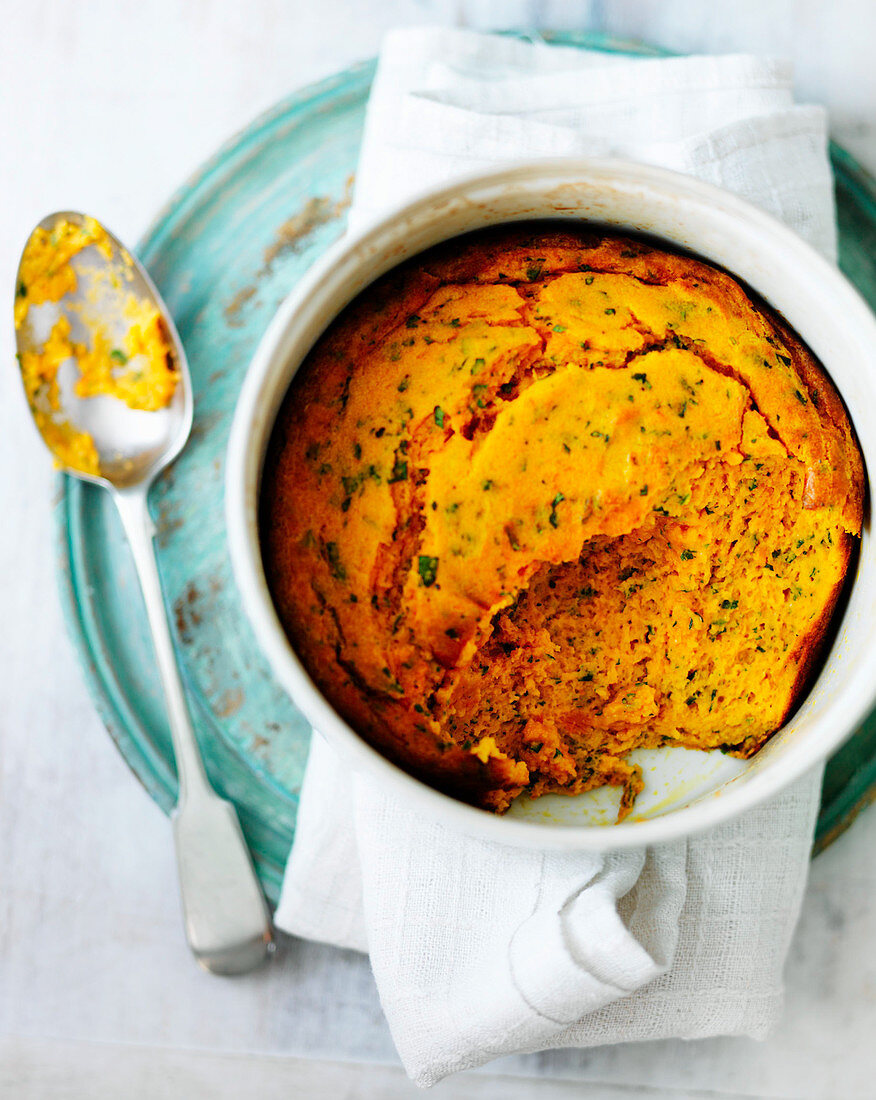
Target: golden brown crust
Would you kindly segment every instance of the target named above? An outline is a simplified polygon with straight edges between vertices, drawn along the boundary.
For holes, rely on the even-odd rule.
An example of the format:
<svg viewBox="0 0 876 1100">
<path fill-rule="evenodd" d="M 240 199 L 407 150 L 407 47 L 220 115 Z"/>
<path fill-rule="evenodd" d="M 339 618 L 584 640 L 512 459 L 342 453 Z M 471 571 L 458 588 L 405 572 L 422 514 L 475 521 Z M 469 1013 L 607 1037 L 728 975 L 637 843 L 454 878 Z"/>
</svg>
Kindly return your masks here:
<svg viewBox="0 0 876 1100">
<path fill-rule="evenodd" d="M 842 481 L 834 488 L 837 493 L 845 492 L 843 508 L 847 531 L 859 534 L 862 524 L 866 485 L 862 456 L 858 446 L 845 408 L 839 395 L 819 363 L 795 333 L 778 314 L 771 311 L 767 315 L 772 326 L 791 355 L 810 400 L 816 405 L 825 424 L 835 428 L 842 445 L 833 449 L 831 459 L 842 470 Z M 811 496 L 806 504 L 811 507 L 816 502 Z"/>
<path fill-rule="evenodd" d="M 833 614 L 842 597 L 849 578 L 849 567 L 858 556 L 858 540 L 843 531 L 842 538 L 843 548 L 841 574 L 827 598 L 818 618 L 800 644 L 799 649 L 797 676 L 791 689 L 788 706 L 779 723 L 779 728 L 787 723 L 804 699 L 810 685 L 817 674 L 824 651 L 830 642 L 834 627 Z"/>
<path fill-rule="evenodd" d="M 339 712 L 382 752 L 442 790 L 501 812 L 518 793 L 577 792 L 609 783 L 622 788 L 621 814 L 630 808 L 642 778 L 626 755 L 637 747 L 673 744 L 751 754 L 793 710 L 817 661 L 861 522 L 864 470 L 844 407 L 819 365 L 788 327 L 725 272 L 641 240 L 545 225 L 518 225 L 447 243 L 378 281 L 327 331 L 303 367 L 281 412 L 264 473 L 262 537 L 266 569 L 280 617 L 310 673 Z"/>
</svg>

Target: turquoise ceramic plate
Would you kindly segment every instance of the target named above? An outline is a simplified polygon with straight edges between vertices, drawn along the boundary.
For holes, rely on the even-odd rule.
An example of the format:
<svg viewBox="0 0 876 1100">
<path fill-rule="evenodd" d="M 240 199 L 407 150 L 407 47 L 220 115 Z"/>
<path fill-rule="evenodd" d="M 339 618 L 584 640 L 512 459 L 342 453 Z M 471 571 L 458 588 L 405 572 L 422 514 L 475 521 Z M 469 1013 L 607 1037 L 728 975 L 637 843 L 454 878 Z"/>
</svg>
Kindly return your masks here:
<svg viewBox="0 0 876 1100">
<path fill-rule="evenodd" d="M 179 654 L 208 771 L 217 788 L 235 801 L 268 895 L 276 900 L 282 870 L 294 833 L 297 804 L 309 739 L 309 727 L 272 678 L 243 614 L 231 576 L 224 531 L 223 462 L 234 404 L 251 355 L 275 308 L 307 267 L 341 234 L 374 65 L 369 62 L 295 94 L 234 138 L 178 192 L 137 249 L 173 313 L 188 354 L 196 397 L 195 425 L 190 445 L 152 493 L 160 567 Z M 70 629 L 99 710 L 118 748 L 151 796 L 168 812 L 176 800 L 176 781 L 169 736 L 142 605 L 126 545 L 109 496 L 77 480 L 63 478 L 57 508 L 62 596 Z M 843 151 L 833 150 L 840 215 L 842 268 L 876 306 L 876 185 Z M 818 836 L 822 845 L 848 822 L 876 784 L 876 720 L 871 719 L 829 764 Z M 648 49 L 584 35 L 561 40 L 587 47 L 648 53 Z"/>
</svg>

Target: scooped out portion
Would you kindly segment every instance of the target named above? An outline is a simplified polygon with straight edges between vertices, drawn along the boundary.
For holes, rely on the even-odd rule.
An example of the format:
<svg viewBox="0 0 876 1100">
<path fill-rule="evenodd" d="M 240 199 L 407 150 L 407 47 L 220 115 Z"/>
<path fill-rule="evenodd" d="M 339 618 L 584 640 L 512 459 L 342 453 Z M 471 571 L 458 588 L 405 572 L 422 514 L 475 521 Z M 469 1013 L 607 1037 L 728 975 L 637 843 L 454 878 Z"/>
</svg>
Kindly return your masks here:
<svg viewBox="0 0 876 1100">
<path fill-rule="evenodd" d="M 622 787 L 621 818 L 643 786 L 640 770 L 626 758 L 633 749 L 675 745 L 752 756 L 786 720 L 799 701 L 819 654 L 862 525 L 863 463 L 841 400 L 816 360 L 784 323 L 729 275 L 709 265 L 640 240 L 554 225 L 506 226 L 446 243 L 368 287 L 319 340 L 293 382 L 275 428 L 263 479 L 262 540 L 267 575 L 280 618 L 306 669 L 335 708 L 363 737 L 401 766 L 447 793 L 501 813 L 520 794 L 577 793 L 607 784 Z"/>
</svg>

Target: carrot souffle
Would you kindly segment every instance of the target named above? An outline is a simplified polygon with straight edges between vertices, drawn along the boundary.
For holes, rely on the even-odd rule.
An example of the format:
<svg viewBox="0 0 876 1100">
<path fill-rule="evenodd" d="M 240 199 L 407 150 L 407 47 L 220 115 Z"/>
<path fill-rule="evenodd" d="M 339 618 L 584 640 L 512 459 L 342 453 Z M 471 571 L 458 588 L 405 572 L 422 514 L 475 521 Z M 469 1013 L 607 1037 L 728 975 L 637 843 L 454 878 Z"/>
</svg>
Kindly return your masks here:
<svg viewBox="0 0 876 1100">
<path fill-rule="evenodd" d="M 363 292 L 321 338 L 294 379 L 275 428 L 262 483 L 262 545 L 269 586 L 287 634 L 314 682 L 352 727 L 393 761 L 443 791 L 501 813 L 520 794 L 577 793 L 609 783 L 622 788 L 621 818 L 644 784 L 630 751 L 672 745 L 750 757 L 788 719 L 810 680 L 861 528 L 864 478 L 861 456 L 841 400 L 815 358 L 783 321 L 721 269 L 641 240 L 552 222 L 492 229 L 446 243 L 393 271 Z"/>
</svg>

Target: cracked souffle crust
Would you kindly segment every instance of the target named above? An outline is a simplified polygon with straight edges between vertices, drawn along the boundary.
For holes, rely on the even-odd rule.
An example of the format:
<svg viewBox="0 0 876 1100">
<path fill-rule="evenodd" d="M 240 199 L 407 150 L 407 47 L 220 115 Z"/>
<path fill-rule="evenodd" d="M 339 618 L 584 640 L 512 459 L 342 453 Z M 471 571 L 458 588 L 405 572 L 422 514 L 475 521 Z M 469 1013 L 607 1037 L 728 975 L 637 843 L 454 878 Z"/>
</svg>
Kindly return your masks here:
<svg viewBox="0 0 876 1100">
<path fill-rule="evenodd" d="M 392 272 L 364 292 L 319 341 L 296 377 L 280 414 L 266 464 L 262 504 L 262 543 L 268 579 L 281 620 L 304 665 L 330 702 L 362 736 L 399 764 L 445 792 L 502 812 L 518 794 L 576 793 L 609 783 L 621 788 L 621 817 L 643 785 L 639 769 L 626 758 L 634 748 L 678 745 L 750 756 L 781 726 L 799 700 L 821 646 L 861 525 L 864 480 L 861 457 L 840 399 L 813 356 L 784 324 L 723 271 L 644 241 L 545 224 L 498 228 L 449 242 Z"/>
</svg>

